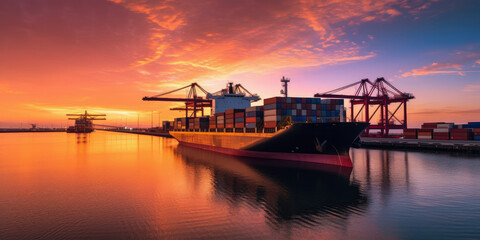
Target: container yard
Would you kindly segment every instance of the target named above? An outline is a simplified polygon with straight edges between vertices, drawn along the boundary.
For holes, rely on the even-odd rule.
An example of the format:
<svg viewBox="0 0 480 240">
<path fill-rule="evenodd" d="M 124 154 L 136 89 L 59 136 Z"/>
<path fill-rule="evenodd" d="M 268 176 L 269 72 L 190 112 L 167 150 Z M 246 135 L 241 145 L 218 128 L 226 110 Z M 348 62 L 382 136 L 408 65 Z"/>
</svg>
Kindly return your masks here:
<svg viewBox="0 0 480 240">
<path fill-rule="evenodd" d="M 368 147 L 389 148 L 403 148 L 421 150 L 425 149 L 434 150 L 480 152 L 480 122 L 470 122 L 466 124 L 460 124 L 440 122 L 433 122 L 429 123 L 423 123 L 419 129 L 413 128 L 404 129 L 402 138 L 376 138 L 362 137 L 361 140 L 362 146 Z"/>
</svg>

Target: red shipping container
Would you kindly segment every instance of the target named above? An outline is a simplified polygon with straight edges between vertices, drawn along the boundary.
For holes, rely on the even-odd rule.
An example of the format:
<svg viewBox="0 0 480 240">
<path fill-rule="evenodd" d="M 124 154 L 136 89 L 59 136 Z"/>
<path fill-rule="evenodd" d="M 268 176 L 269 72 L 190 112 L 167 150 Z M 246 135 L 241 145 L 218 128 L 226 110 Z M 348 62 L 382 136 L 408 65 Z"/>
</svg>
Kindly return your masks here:
<svg viewBox="0 0 480 240">
<path fill-rule="evenodd" d="M 247 123 L 254 123 L 261 122 L 262 118 L 260 117 L 247 117 L 246 120 Z"/>
<path fill-rule="evenodd" d="M 432 123 L 423 123 L 421 127 L 423 129 L 436 129 L 438 124 L 442 124 L 445 122 L 436 122 Z"/>
<path fill-rule="evenodd" d="M 264 122 L 264 127 L 267 128 L 276 128 L 277 126 L 277 122 Z"/>
<path fill-rule="evenodd" d="M 473 133 L 472 129 L 451 129 L 450 135 L 450 139 L 453 140 L 472 140 L 473 138 Z"/>
<path fill-rule="evenodd" d="M 418 138 L 417 133 L 418 135 L 418 129 L 404 129 L 404 139 L 416 139 Z"/>
<path fill-rule="evenodd" d="M 235 118 L 244 118 L 245 116 L 245 112 L 239 112 L 235 113 Z"/>
<path fill-rule="evenodd" d="M 433 139 L 438 140 L 449 140 L 450 138 L 450 134 L 447 132 L 434 132 L 433 135 Z"/>
<path fill-rule="evenodd" d="M 235 124 L 235 128 L 244 128 L 245 126 L 245 124 L 243 123 L 235 123 L 234 126 Z"/>
<path fill-rule="evenodd" d="M 264 99 L 264 105 L 266 105 L 276 103 L 281 103 L 284 98 L 280 97 L 274 97 L 272 98 Z"/>
</svg>

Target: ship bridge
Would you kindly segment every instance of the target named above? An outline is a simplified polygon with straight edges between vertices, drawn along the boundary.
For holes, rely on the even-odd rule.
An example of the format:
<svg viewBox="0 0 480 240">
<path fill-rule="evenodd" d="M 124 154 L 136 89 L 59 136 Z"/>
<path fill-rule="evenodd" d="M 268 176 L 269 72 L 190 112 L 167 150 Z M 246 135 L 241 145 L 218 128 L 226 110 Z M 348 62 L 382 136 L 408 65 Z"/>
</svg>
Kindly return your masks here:
<svg viewBox="0 0 480 240">
<path fill-rule="evenodd" d="M 230 81 L 225 88 L 212 94 L 208 94 L 207 97 L 213 100 L 212 110 L 212 114 L 225 112 L 228 109 L 244 109 L 251 106 L 251 103 L 262 99 L 256 94 L 251 93 L 240 84 L 234 84 Z"/>
</svg>

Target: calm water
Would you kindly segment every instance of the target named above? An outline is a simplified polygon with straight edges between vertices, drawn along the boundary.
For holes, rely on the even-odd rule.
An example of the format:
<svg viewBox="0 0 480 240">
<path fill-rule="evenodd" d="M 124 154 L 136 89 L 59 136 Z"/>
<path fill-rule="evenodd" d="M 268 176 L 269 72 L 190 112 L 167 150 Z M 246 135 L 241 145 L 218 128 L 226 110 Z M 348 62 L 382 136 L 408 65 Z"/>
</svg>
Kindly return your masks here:
<svg viewBox="0 0 480 240">
<path fill-rule="evenodd" d="M 351 173 L 333 174 L 311 166 L 289 167 L 274 165 L 269 161 L 251 161 L 178 146 L 174 139 L 104 132 L 83 135 L 56 133 L 0 134 L 0 239 L 245 239 L 480 239 L 480 157 L 474 156 L 356 149 L 351 152 L 355 167 Z"/>
</svg>

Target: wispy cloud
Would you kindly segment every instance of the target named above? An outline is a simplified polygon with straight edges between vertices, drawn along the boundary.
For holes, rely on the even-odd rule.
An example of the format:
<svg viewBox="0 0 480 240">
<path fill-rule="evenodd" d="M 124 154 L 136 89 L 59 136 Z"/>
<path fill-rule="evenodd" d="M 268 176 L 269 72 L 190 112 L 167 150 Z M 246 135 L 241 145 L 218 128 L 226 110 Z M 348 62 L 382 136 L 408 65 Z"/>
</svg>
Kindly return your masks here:
<svg viewBox="0 0 480 240">
<path fill-rule="evenodd" d="M 427 115 L 425 116 L 432 115 L 450 116 L 453 115 L 477 115 L 477 117 L 480 113 L 480 108 L 437 108 L 435 109 L 429 108 L 427 109 L 419 110 L 411 112 L 409 112 L 409 114 L 416 115 Z"/>
<path fill-rule="evenodd" d="M 406 73 L 402 74 L 403 77 L 416 76 L 428 75 L 437 74 L 457 74 L 463 76 L 464 76 L 466 71 L 462 71 L 462 65 L 454 63 L 432 63 L 431 65 L 422 67 L 418 69 L 414 69 L 409 72 L 404 72 Z"/>
<path fill-rule="evenodd" d="M 420 7 L 415 1 L 379 1 L 367 0 L 360 3 L 352 2 L 300 0 L 296 1 L 283 0 L 269 1 L 230 1 L 206 0 L 199 4 L 195 1 L 164 1 L 160 2 L 124 0 L 111 0 L 131 11 L 144 15 L 153 24 L 149 47 L 151 51 L 150 55 L 134 63 L 132 67 L 145 66 L 149 72 L 161 74 L 163 79 L 173 79 L 185 81 L 214 76 L 223 76 L 234 73 L 254 71 L 267 71 L 287 67 L 302 67 L 317 66 L 363 60 L 376 56 L 345 37 L 349 22 L 386 21 Z"/>
<path fill-rule="evenodd" d="M 466 85 L 463 91 L 466 92 L 479 92 L 480 94 L 480 84 L 469 84 L 467 85 Z"/>
</svg>

